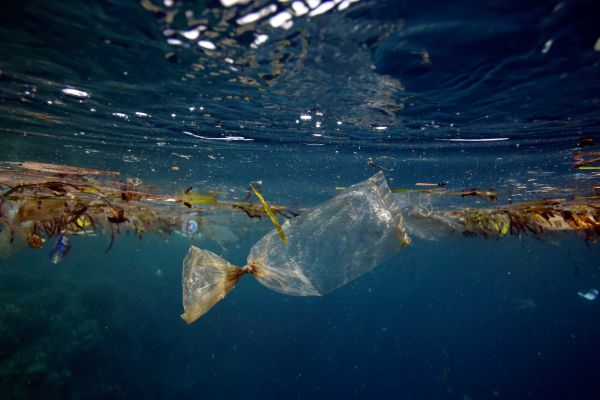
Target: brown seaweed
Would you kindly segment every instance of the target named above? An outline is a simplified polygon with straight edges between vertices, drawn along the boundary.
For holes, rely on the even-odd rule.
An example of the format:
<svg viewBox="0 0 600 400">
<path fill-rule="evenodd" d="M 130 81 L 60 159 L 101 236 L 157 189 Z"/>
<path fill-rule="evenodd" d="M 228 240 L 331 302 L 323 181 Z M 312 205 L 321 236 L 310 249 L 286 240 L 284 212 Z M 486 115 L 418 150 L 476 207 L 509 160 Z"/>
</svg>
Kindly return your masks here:
<svg viewBox="0 0 600 400">
<path fill-rule="evenodd" d="M 8 230 L 3 239 L 10 242 L 1 245 L 10 246 L 14 243 L 22 243 L 32 248 L 41 248 L 47 239 L 61 235 L 80 235 L 104 233 L 110 237 L 109 251 L 118 234 L 132 232 L 141 238 L 143 233 L 153 233 L 168 235 L 182 231 L 188 220 L 195 219 L 199 227 L 203 216 L 227 210 L 254 218 L 265 215 L 264 209 L 258 204 L 249 202 L 237 203 L 219 200 L 217 193 L 199 194 L 193 192 L 191 185 L 174 195 L 158 192 L 151 186 L 145 185 L 137 178 L 113 180 L 120 175 L 116 172 L 31 162 L 15 163 L 0 163 L 0 225 Z M 288 219 L 298 215 L 284 206 L 273 205 L 272 211 Z"/>
</svg>

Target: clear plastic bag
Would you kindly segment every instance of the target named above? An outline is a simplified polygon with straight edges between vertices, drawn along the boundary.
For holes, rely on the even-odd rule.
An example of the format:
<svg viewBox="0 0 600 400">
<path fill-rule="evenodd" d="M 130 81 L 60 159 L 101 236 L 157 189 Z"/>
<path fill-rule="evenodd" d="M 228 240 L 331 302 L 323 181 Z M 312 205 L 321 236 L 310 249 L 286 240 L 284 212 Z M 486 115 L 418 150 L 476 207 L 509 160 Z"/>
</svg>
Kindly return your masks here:
<svg viewBox="0 0 600 400">
<path fill-rule="evenodd" d="M 284 245 L 275 229 L 266 235 L 251 248 L 246 265 L 242 268 L 236 267 L 209 251 L 192 246 L 184 260 L 183 275 L 183 297 L 184 313 L 182 317 L 186 322 L 191 323 L 205 313 L 232 290 L 243 274 L 252 273 L 263 285 L 281 293 L 300 296 L 317 296 L 326 294 L 369 271 L 397 253 L 410 242 L 404 228 L 402 213 L 395 203 L 383 174 L 380 172 L 370 178 L 349 188 L 335 197 L 319 205 L 307 213 L 287 222 L 282 226 L 289 243 Z"/>
</svg>

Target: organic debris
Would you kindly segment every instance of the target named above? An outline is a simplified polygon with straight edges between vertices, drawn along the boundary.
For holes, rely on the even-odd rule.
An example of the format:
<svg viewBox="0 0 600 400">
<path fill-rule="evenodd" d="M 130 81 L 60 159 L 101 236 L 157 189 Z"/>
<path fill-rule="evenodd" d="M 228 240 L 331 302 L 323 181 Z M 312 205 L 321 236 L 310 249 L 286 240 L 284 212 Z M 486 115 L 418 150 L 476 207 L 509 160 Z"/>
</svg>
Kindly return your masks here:
<svg viewBox="0 0 600 400">
<path fill-rule="evenodd" d="M 554 199 L 486 208 L 469 208 L 447 211 L 434 211 L 427 216 L 411 214 L 407 220 L 408 230 L 412 232 L 432 231 L 432 225 L 438 225 L 438 232 L 444 232 L 453 231 L 462 233 L 466 236 L 477 236 L 487 238 L 499 238 L 511 235 L 515 236 L 530 235 L 539 239 L 549 239 L 562 232 L 573 232 L 588 242 L 597 242 L 600 238 L 600 198 L 595 197 L 582 200 L 567 201 L 563 199 Z"/>
<path fill-rule="evenodd" d="M 573 154 L 573 156 L 575 161 L 572 165 L 572 167 L 581 170 L 596 170 L 600 169 L 600 166 L 596 165 L 591 165 L 593 164 L 600 163 L 600 152 L 577 152 Z"/>
<path fill-rule="evenodd" d="M 25 162 L 21 163 L 0 163 L 0 257 L 6 257 L 20 247 L 27 246 L 35 249 L 42 248 L 48 239 L 55 237 L 59 238 L 60 247 L 54 253 L 56 262 L 61 261 L 71 247 L 68 236 L 77 235 L 107 234 L 110 238 L 109 251 L 117 234 L 132 232 L 141 238 L 144 233 L 170 234 L 178 232 L 192 238 L 198 231 L 202 231 L 204 219 L 215 212 L 224 210 L 254 218 L 270 215 L 268 211 L 259 203 L 248 201 L 240 202 L 220 201 L 216 193 L 194 193 L 192 186 L 175 195 L 160 194 L 150 186 L 145 185 L 138 178 L 114 180 L 120 176 L 119 172 L 87 169 L 69 166 Z M 282 206 L 272 205 L 268 210 L 285 218 L 291 218 L 297 214 Z"/>
</svg>

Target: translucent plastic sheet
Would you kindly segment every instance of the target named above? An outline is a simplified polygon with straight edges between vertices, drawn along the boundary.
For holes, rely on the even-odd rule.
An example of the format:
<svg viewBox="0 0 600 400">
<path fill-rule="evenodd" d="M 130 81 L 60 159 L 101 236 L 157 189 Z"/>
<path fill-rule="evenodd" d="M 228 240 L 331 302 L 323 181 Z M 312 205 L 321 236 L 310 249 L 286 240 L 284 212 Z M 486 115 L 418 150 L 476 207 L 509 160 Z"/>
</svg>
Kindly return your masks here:
<svg viewBox="0 0 600 400">
<path fill-rule="evenodd" d="M 244 273 L 243 269 L 238 268 L 214 254 L 214 253 L 191 246 L 189 251 L 183 262 L 183 303 L 185 312 L 182 316 L 186 322 L 191 323 L 197 318 L 205 313 L 224 297 L 234 288 L 240 276 Z"/>
<path fill-rule="evenodd" d="M 402 214 L 394 202 L 389 188 L 381 171 L 371 178 L 349 188 L 337 196 L 321 204 L 309 212 L 283 224 L 283 230 L 288 239 L 288 245 L 282 242 L 277 231 L 273 229 L 251 248 L 245 268 L 237 268 L 213 253 L 192 246 L 184 262 L 183 273 L 183 297 L 184 313 L 181 317 L 190 324 L 206 312 L 232 289 L 244 273 L 252 273 L 263 285 L 281 293 L 300 296 L 314 296 L 323 295 L 362 275 L 397 253 L 410 242 L 405 232 Z"/>
<path fill-rule="evenodd" d="M 395 202 L 402 211 L 404 218 L 406 232 L 412 237 L 428 240 L 436 240 L 457 232 L 460 229 L 455 222 L 441 216 L 434 209 L 430 193 L 414 193 L 408 192 L 406 193 L 397 193 L 393 195 Z"/>
</svg>

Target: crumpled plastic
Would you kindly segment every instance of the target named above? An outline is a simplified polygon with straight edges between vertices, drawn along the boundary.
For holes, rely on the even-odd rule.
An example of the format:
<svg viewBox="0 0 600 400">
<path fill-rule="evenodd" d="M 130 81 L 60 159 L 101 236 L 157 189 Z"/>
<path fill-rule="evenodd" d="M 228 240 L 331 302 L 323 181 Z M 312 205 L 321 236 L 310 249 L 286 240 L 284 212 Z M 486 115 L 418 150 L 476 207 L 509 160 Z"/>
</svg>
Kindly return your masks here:
<svg viewBox="0 0 600 400">
<path fill-rule="evenodd" d="M 351 187 L 303 215 L 287 221 L 281 226 L 288 239 L 288 244 L 283 243 L 277 230 L 270 231 L 251 248 L 245 266 L 241 268 L 233 265 L 212 252 L 192 246 L 184 260 L 182 275 L 184 313 L 182 317 L 187 323 L 191 323 L 207 312 L 233 289 L 243 274 L 250 273 L 264 285 L 271 289 L 284 294 L 300 296 L 321 296 L 359 277 L 393 256 L 409 244 L 410 240 L 405 231 L 402 213 L 395 203 L 383 173 L 379 172 L 372 177 Z"/>
</svg>

